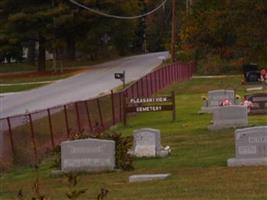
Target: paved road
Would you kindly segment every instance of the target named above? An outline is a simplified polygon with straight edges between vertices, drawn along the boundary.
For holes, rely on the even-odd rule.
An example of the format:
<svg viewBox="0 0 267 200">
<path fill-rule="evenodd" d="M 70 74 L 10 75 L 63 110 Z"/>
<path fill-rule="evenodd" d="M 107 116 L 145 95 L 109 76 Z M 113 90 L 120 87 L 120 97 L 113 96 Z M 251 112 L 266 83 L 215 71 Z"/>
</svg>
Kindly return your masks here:
<svg viewBox="0 0 267 200">
<path fill-rule="evenodd" d="M 85 100 L 96 96 L 102 93 L 105 93 L 118 86 L 121 85 L 121 81 L 114 79 L 114 72 L 122 72 L 124 69 L 126 73 L 126 81 L 132 81 L 137 79 L 149 72 L 159 65 L 163 56 L 165 57 L 169 56 L 167 52 L 161 52 L 159 53 L 152 53 L 143 55 L 127 57 L 95 66 L 95 70 L 91 70 L 67 79 L 57 81 L 49 85 L 36 89 L 11 95 L 0 97 L 0 118 L 2 118 L 19 114 L 23 114 L 27 111 L 30 112 L 68 103 L 80 100 Z"/>
</svg>

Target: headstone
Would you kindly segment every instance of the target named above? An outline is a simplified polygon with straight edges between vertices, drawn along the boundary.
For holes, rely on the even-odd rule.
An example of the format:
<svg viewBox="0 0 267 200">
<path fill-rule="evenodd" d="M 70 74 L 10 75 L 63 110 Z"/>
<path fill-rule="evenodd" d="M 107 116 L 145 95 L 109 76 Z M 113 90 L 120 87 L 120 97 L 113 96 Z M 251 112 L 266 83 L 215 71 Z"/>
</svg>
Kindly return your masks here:
<svg viewBox="0 0 267 200">
<path fill-rule="evenodd" d="M 201 109 L 201 112 L 212 112 L 213 110 L 213 108 L 220 106 L 221 103 L 226 99 L 228 99 L 234 106 L 235 102 L 235 94 L 234 90 L 213 90 L 208 92 L 208 100 L 206 101 Z"/>
<path fill-rule="evenodd" d="M 129 181 L 130 183 L 135 182 L 153 181 L 157 180 L 161 180 L 165 179 L 171 175 L 169 174 L 145 174 L 141 175 L 135 175 L 129 176 Z"/>
<path fill-rule="evenodd" d="M 235 158 L 229 159 L 228 162 L 228 166 L 232 167 L 237 166 L 250 166 L 267 165 L 267 126 L 260 126 L 256 127 L 252 127 L 250 128 L 239 129 L 235 131 Z"/>
<path fill-rule="evenodd" d="M 62 171 L 66 172 L 73 171 L 84 171 L 88 172 L 95 171 L 110 171 L 114 169 L 115 165 L 115 142 L 111 140 L 89 139 L 80 139 L 82 140 L 67 141 L 61 143 L 61 161 Z"/>
<path fill-rule="evenodd" d="M 210 126 L 209 127 L 210 130 L 213 130 L 225 128 L 229 128 L 244 127 L 248 125 L 248 119 L 247 106 L 234 105 L 230 106 L 221 106 L 213 109 L 213 124 Z"/>
<path fill-rule="evenodd" d="M 155 157 L 157 156 L 162 157 L 167 156 L 169 151 L 164 149 L 161 145 L 160 138 L 160 130 L 148 128 L 142 128 L 144 129 L 139 129 L 134 131 L 134 135 L 133 150 L 132 154 L 137 157 Z"/>
<path fill-rule="evenodd" d="M 247 96 L 246 97 L 247 99 L 253 103 L 253 105 L 249 112 L 249 114 L 267 114 L 267 93 L 257 93 L 259 94 L 255 94 Z"/>
</svg>

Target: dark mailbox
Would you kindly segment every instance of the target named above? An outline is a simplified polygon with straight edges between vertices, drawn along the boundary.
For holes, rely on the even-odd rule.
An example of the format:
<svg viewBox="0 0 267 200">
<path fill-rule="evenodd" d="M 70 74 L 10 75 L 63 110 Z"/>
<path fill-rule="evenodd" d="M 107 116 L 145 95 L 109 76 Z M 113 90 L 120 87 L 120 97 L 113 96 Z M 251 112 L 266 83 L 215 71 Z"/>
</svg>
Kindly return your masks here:
<svg viewBox="0 0 267 200">
<path fill-rule="evenodd" d="M 120 79 L 120 80 L 124 79 L 124 73 L 115 73 L 114 75 L 115 79 Z"/>
</svg>

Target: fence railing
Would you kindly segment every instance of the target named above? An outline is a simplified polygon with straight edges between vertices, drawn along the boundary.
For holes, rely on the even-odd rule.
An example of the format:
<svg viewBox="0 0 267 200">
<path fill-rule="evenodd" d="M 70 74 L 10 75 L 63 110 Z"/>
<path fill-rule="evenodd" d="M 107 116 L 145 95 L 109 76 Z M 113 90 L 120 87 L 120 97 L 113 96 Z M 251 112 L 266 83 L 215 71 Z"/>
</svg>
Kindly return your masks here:
<svg viewBox="0 0 267 200">
<path fill-rule="evenodd" d="M 84 136 L 94 136 L 116 124 L 123 121 L 124 114 L 124 97 L 147 97 L 151 96 L 170 84 L 190 79 L 195 68 L 194 64 L 187 64 L 177 63 L 164 66 L 144 76 L 140 79 L 129 86 L 121 92 L 111 93 L 107 95 L 92 99 L 67 104 L 35 112 L 0 119 L 0 168 L 4 168 L 9 167 L 15 164 L 32 164 L 36 163 L 63 141 L 75 136 L 77 134 Z"/>
</svg>

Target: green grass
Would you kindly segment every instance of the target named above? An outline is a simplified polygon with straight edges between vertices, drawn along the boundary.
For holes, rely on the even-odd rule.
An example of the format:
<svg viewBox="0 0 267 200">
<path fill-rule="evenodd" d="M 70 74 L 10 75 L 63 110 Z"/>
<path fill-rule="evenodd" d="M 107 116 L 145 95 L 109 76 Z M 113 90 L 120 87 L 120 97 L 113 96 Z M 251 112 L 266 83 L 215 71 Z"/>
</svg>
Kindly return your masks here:
<svg viewBox="0 0 267 200">
<path fill-rule="evenodd" d="M 19 92 L 29 90 L 40 87 L 45 85 L 47 84 L 33 84 L 31 85 L 19 85 L 5 86 L 1 86 L 0 93 L 0 94 L 2 93 L 6 93 Z"/>
<path fill-rule="evenodd" d="M 77 68 L 87 68 L 90 66 L 97 64 L 114 59 L 116 59 L 120 57 L 116 55 L 110 55 L 110 57 L 106 56 L 107 57 L 103 58 L 93 61 L 87 60 L 78 60 L 74 61 L 64 60 L 62 64 L 63 64 L 63 70 Z M 10 64 L 0 64 L 0 73 L 20 72 L 35 71 L 37 70 L 37 66 L 33 65 L 34 64 L 17 63 L 14 63 Z M 50 60 L 46 62 L 46 69 L 49 71 L 53 71 L 53 64 L 51 60 Z M 56 69 L 59 70 L 61 69 Z"/>
<path fill-rule="evenodd" d="M 170 146 L 172 150 L 170 157 L 159 159 L 139 159 L 134 162 L 135 170 L 128 172 L 115 172 L 109 173 L 87 174 L 81 175 L 78 188 L 88 188 L 88 192 L 79 198 L 84 200 L 91 199 L 95 199 L 101 187 L 105 187 L 110 191 L 107 199 L 118 200 L 142 199 L 147 200 L 177 199 L 186 200 L 204 200 L 208 199 L 217 200 L 233 199 L 234 200 L 262 200 L 267 199 L 267 167 L 246 167 L 230 168 L 226 166 L 227 159 L 234 157 L 235 152 L 234 147 L 234 129 L 227 129 L 219 131 L 208 131 L 207 127 L 210 123 L 211 118 L 211 114 L 197 114 L 202 104 L 201 95 L 206 94 L 209 89 L 230 88 L 236 89 L 238 94 L 242 95 L 245 94 L 245 87 L 240 84 L 241 78 L 208 79 L 196 79 L 175 85 L 161 92 L 161 94 L 169 94 L 171 90 L 176 90 L 177 116 L 177 122 L 171 122 L 171 112 L 149 113 L 135 114 L 129 117 L 128 126 L 124 128 L 121 124 L 113 128 L 124 135 L 131 135 L 134 129 L 147 127 L 161 129 L 161 144 Z M 21 187 L 29 197 L 32 192 L 32 185 L 36 177 L 34 170 L 28 167 L 14 169 L 8 173 L 4 173 L 0 178 L 0 200 L 9 200 L 16 199 L 16 193 Z M 50 199 L 62 200 L 66 198 L 64 193 L 69 189 L 66 181 L 64 177 L 52 178 L 49 176 L 51 160 L 45 160 L 41 165 L 39 174 L 41 183 L 41 192 L 45 193 Z M 162 181 L 138 183 L 128 183 L 128 176 L 132 174 L 140 174 L 143 173 L 171 173 L 171 177 Z M 267 116 L 262 115 L 260 116 L 249 116 L 249 125 L 267 125 Z"/>
<path fill-rule="evenodd" d="M 51 72 L 45 73 L 30 73 L 14 75 L 2 76 L 0 80 L 0 93 L 15 92 L 23 91 L 28 90 L 46 85 L 47 83 L 40 83 L 43 82 L 48 82 L 63 79 L 71 76 L 79 72 L 79 71 L 67 71 L 63 73 L 49 73 Z M 32 84 L 27 84 L 27 83 L 31 83 Z"/>
</svg>

